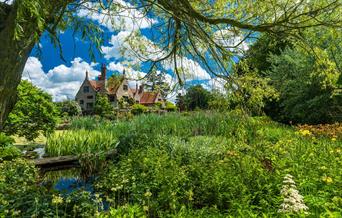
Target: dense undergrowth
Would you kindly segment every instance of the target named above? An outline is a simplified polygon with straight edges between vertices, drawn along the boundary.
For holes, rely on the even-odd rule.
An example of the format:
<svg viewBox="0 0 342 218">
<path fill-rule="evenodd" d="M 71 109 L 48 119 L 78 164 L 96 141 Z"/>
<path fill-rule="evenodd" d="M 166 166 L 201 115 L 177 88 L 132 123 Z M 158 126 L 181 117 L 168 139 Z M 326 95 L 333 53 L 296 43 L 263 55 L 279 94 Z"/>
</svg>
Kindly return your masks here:
<svg viewBox="0 0 342 218">
<path fill-rule="evenodd" d="M 275 217 L 284 217 L 288 215 L 312 217 L 342 217 L 342 180 L 340 170 L 342 166 L 342 155 L 341 138 L 333 136 L 316 136 L 308 129 L 299 130 L 276 123 L 264 117 L 248 117 L 236 111 L 227 113 L 201 112 L 180 114 L 154 115 L 142 115 L 131 120 L 115 122 L 101 121 L 91 118 L 84 118 L 73 121 L 70 130 L 63 134 L 48 137 L 47 151 L 51 156 L 60 155 L 101 152 L 116 148 L 120 155 L 96 176 L 93 192 L 79 190 L 69 194 L 54 191 L 47 192 L 43 186 L 36 186 L 40 176 L 30 163 L 19 159 L 0 163 L 0 215 L 34 216 L 43 216 L 126 217 Z M 284 200 L 281 193 L 284 178 L 289 173 L 296 183 L 296 187 L 308 209 L 306 213 L 286 214 L 278 212 Z"/>
</svg>

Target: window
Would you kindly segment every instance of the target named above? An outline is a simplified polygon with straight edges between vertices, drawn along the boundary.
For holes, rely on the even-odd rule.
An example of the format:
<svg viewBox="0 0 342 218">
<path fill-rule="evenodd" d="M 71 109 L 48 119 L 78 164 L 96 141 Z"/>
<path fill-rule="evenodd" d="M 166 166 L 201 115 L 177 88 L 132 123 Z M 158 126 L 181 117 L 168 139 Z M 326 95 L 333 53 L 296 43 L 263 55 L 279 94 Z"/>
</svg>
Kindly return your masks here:
<svg viewBox="0 0 342 218">
<path fill-rule="evenodd" d="M 93 107 L 93 103 L 87 103 L 86 107 L 88 108 L 86 109 L 92 109 Z"/>
<path fill-rule="evenodd" d="M 109 101 L 112 102 L 116 101 L 115 100 L 115 96 L 111 95 L 109 97 Z"/>
<path fill-rule="evenodd" d="M 79 102 L 82 106 L 84 104 L 84 100 L 80 100 Z"/>
<path fill-rule="evenodd" d="M 84 86 L 83 89 L 84 94 L 85 93 L 89 93 L 89 86 Z"/>
<path fill-rule="evenodd" d="M 123 85 L 123 90 L 126 91 L 128 90 L 128 85 Z"/>
<path fill-rule="evenodd" d="M 87 95 L 87 99 L 93 99 L 93 95 L 89 95 L 88 97 Z"/>
</svg>

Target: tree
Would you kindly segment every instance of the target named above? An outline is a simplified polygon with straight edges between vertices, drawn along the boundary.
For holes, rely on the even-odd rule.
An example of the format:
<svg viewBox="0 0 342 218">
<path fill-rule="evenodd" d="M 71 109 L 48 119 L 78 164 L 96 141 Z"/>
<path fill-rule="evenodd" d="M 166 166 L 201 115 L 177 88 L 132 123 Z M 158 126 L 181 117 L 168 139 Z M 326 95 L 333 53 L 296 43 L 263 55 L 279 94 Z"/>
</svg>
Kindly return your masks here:
<svg viewBox="0 0 342 218">
<path fill-rule="evenodd" d="M 58 107 L 61 113 L 61 116 L 67 115 L 68 116 L 78 116 L 82 114 L 82 110 L 78 103 L 76 101 L 68 100 L 67 101 L 59 102 L 56 103 L 57 107 Z"/>
<path fill-rule="evenodd" d="M 147 79 L 147 83 L 145 83 L 145 85 L 146 89 L 151 91 L 154 92 L 160 92 L 161 95 L 164 100 L 170 92 L 170 86 L 166 81 L 166 75 L 163 73 L 154 71 L 149 74 L 146 79 Z"/>
<path fill-rule="evenodd" d="M 182 94 L 181 96 L 181 92 L 180 94 L 179 92 L 176 98 L 176 103 L 177 109 L 178 107 L 180 111 L 184 111 L 186 108 L 185 102 L 185 98 Z"/>
<path fill-rule="evenodd" d="M 33 85 L 30 82 L 23 80 L 20 84 L 18 88 L 18 101 L 9 116 L 4 129 L 5 133 L 10 135 L 17 134 L 18 136 L 22 136 L 29 140 L 32 140 L 39 136 L 40 132 L 46 135 L 54 131 L 57 123 L 58 117 L 58 112 L 57 108 L 53 102 L 51 96 Z"/>
<path fill-rule="evenodd" d="M 245 53 L 243 57 L 239 62 L 234 70 L 238 75 L 242 75 L 250 72 L 254 72 L 260 76 L 265 77 L 272 64 L 269 59 L 270 55 L 280 55 L 283 50 L 287 47 L 293 47 L 291 40 L 278 36 L 274 36 L 270 34 L 263 33 L 258 39 Z"/>
<path fill-rule="evenodd" d="M 299 48 L 293 49 L 286 49 L 280 56 L 274 55 L 270 57 L 273 64 L 269 73 L 273 84 L 280 94 L 279 102 L 280 112 L 276 118 L 284 122 L 289 121 L 297 123 L 308 123 L 313 124 L 331 122 L 342 122 L 342 86 L 338 82 L 341 74 L 338 70 L 337 65 L 330 59 L 326 51 L 316 47 L 314 48 L 316 56 L 312 56 Z"/>
<path fill-rule="evenodd" d="M 269 84 L 270 80 L 269 78 L 260 77 L 255 73 L 246 73 L 239 76 L 234 77 L 234 83 L 227 83 L 228 99 L 228 104 L 230 109 L 241 109 L 250 114 L 251 115 L 263 115 L 263 110 L 267 101 L 276 100 L 278 96 L 276 89 Z"/>
<path fill-rule="evenodd" d="M 211 93 L 211 97 L 208 103 L 209 109 L 219 111 L 226 111 L 230 109 L 230 106 L 229 101 L 227 95 L 227 94 L 222 93 L 218 91 L 214 91 Z"/>
<path fill-rule="evenodd" d="M 104 117 L 110 118 L 113 114 L 113 107 L 109 101 L 108 97 L 105 95 L 97 92 L 96 97 L 94 109 L 94 113 L 99 116 Z"/>
<path fill-rule="evenodd" d="M 189 88 L 188 87 L 186 94 L 184 98 L 185 105 L 188 110 L 203 109 L 208 109 L 208 103 L 210 99 L 210 92 L 205 89 L 200 85 L 196 85 Z"/>
<path fill-rule="evenodd" d="M 86 0 L 82 1 L 68 0 L 16 0 L 11 4 L 6 0 L 0 3 L 0 79 L 0 129 L 16 102 L 16 90 L 21 78 L 22 72 L 30 52 L 39 39 L 43 32 L 47 32 L 56 46 L 60 47 L 59 36 L 60 30 L 71 28 L 82 33 L 82 39 L 88 39 L 92 42 L 89 48 L 100 48 L 103 39 L 101 28 L 94 23 L 78 15 L 78 11 L 85 10 L 102 14 L 106 16 L 127 16 L 127 12 L 122 15 L 122 11 L 137 8 L 145 16 L 153 14 L 159 25 L 152 25 L 156 32 L 155 36 L 159 38 L 152 47 L 150 43 L 137 43 L 133 39 L 131 44 L 137 50 L 136 54 L 143 60 L 150 63 L 152 69 L 159 64 L 167 62 L 174 70 L 180 81 L 184 72 L 182 65 L 183 57 L 187 57 L 199 62 L 210 72 L 215 75 L 228 76 L 231 57 L 237 54 L 231 50 L 238 47 L 241 43 L 250 37 L 256 37 L 255 32 L 266 32 L 276 35 L 288 35 L 297 40 L 301 35 L 302 30 L 316 26 L 341 27 L 341 19 L 339 15 L 341 4 L 339 0 L 299 1 L 295 0 L 283 1 L 241 1 L 237 4 L 231 0 L 218 0 L 210 3 L 206 0 L 132 0 L 122 3 L 122 1 L 106 1 L 100 0 L 94 1 Z M 232 39 L 241 38 L 241 42 L 229 44 Z M 115 21 L 112 17 L 108 19 L 115 26 Z M 140 33 L 132 33 L 132 38 Z M 93 51 L 89 53 L 94 57 Z M 116 25 L 120 27 L 120 21 Z"/>
</svg>

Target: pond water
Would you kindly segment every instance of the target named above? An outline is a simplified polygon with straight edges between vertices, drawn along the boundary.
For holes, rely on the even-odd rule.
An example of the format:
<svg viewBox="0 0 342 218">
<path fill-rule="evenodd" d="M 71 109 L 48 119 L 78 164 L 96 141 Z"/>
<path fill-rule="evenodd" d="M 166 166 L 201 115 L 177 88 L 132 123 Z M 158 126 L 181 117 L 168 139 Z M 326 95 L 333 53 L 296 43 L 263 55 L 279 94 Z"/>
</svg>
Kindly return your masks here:
<svg viewBox="0 0 342 218">
<path fill-rule="evenodd" d="M 96 198 L 95 196 L 94 183 L 97 178 L 96 176 L 87 177 L 86 179 L 81 177 L 81 171 L 78 167 L 74 169 L 70 169 L 57 171 L 45 172 L 43 176 L 43 182 L 40 184 L 46 187 L 51 191 L 55 192 L 56 191 L 60 193 L 64 198 L 76 191 L 82 190 L 90 193 L 92 199 Z M 98 210 L 104 211 L 108 210 L 110 205 L 106 200 L 102 199 L 102 207 Z"/>
</svg>

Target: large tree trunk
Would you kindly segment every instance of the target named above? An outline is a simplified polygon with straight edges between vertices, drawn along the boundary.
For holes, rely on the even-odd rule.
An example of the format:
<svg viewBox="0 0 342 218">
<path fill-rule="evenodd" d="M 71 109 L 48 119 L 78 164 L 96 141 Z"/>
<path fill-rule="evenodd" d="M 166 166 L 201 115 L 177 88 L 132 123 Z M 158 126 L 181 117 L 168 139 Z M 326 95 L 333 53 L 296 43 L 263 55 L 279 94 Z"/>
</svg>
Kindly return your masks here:
<svg viewBox="0 0 342 218">
<path fill-rule="evenodd" d="M 20 83 L 23 70 L 26 62 L 33 47 L 35 43 L 31 33 L 35 30 L 30 31 L 28 28 L 23 27 L 25 34 L 18 41 L 14 38 L 16 10 L 16 8 L 2 4 L 0 4 L 2 11 L 0 22 L 0 130 L 3 129 L 4 123 L 10 112 L 13 108 L 16 102 L 17 98 L 17 87 Z"/>
</svg>

